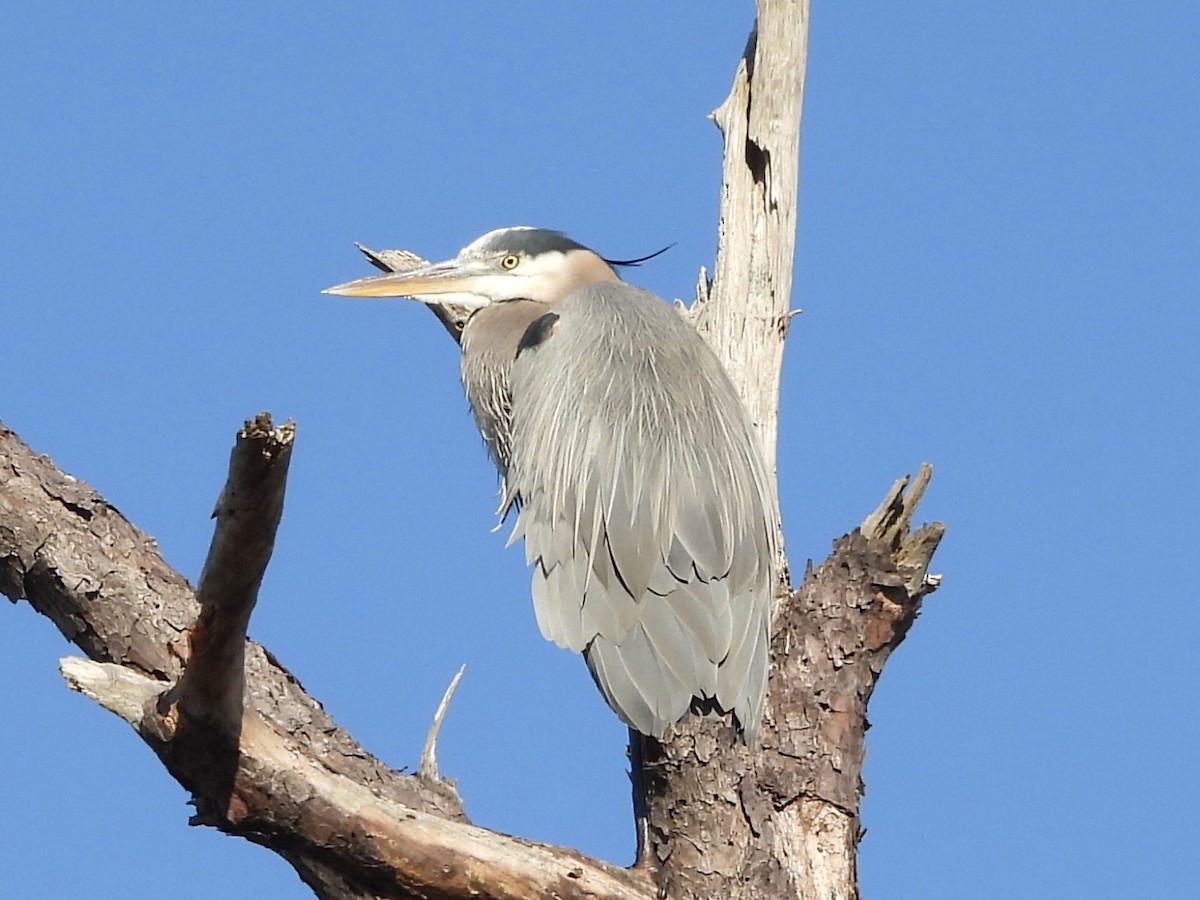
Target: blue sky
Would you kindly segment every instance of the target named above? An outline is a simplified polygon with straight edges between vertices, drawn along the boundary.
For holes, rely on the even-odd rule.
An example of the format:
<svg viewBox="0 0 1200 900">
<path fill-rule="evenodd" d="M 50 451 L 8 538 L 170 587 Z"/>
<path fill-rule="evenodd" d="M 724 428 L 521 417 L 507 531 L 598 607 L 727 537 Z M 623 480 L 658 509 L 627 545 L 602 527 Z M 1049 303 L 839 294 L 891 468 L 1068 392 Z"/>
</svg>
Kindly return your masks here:
<svg viewBox="0 0 1200 900">
<path fill-rule="evenodd" d="M 438 259 L 492 226 L 554 226 L 613 257 L 677 246 L 635 273 L 638 283 L 666 297 L 685 297 L 713 252 L 720 137 L 704 116 L 722 100 L 752 17 L 751 4 L 236 4 L 103 6 L 45 1 L 0 9 L 0 227 L 3 366 L 0 417 L 30 444 L 94 486 L 159 542 L 167 561 L 194 580 L 208 545 L 211 511 L 236 426 L 262 408 L 299 422 L 285 518 L 251 629 L 366 747 L 394 766 L 412 765 L 439 693 L 461 662 L 468 670 L 447 718 L 438 756 L 480 824 L 627 862 L 632 852 L 623 729 L 602 703 L 579 659 L 540 640 L 520 554 L 492 532 L 495 480 L 460 396 L 455 347 L 416 303 L 333 300 L 318 289 L 369 272 L 350 242 L 411 248 Z M 887 898 L 1184 896 L 1197 891 L 1197 603 L 1195 598 L 1200 294 L 1200 5 L 1183 2 L 849 4 L 815 2 L 803 136 L 794 322 L 783 375 L 779 470 L 788 551 L 796 570 L 861 520 L 894 478 L 929 459 L 937 470 L 921 513 L 949 526 L 934 566 L 946 579 L 887 668 L 872 702 L 860 866 L 864 897 Z M 62 687 L 55 662 L 71 648 L 24 605 L 0 604 L 0 869 L 11 897 L 308 897 L 289 867 L 258 847 L 187 825 L 186 797 L 123 723 Z"/>
</svg>

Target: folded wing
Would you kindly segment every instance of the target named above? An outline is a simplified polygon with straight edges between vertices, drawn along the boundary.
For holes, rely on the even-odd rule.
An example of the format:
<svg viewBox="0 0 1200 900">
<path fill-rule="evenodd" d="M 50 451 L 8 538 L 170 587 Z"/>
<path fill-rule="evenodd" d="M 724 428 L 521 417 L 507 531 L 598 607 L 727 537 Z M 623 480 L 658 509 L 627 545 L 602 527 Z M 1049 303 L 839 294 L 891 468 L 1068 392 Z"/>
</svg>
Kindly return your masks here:
<svg viewBox="0 0 1200 900">
<path fill-rule="evenodd" d="M 632 286 L 614 282 L 590 285 L 571 294 L 554 308 L 560 319 L 546 341 L 523 350 L 512 367 L 512 457 L 506 480 L 506 500 L 519 508 L 512 539 L 524 536 L 527 560 L 533 564 L 532 592 L 538 624 L 546 639 L 584 654 L 595 680 L 609 704 L 629 726 L 658 738 L 691 710 L 732 712 L 747 741 L 752 743 L 760 723 L 766 687 L 770 610 L 776 563 L 774 498 L 749 419 L 719 361 L 691 326 L 662 301 Z"/>
</svg>

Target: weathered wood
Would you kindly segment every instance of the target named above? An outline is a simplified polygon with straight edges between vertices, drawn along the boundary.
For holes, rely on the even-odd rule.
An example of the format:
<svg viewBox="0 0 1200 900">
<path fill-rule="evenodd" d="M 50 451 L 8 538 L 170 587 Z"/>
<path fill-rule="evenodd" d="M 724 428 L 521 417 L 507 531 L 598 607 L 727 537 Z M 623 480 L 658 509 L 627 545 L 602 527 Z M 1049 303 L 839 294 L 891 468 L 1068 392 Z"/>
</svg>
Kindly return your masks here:
<svg viewBox="0 0 1200 900">
<path fill-rule="evenodd" d="M 673 898 L 857 898 L 854 858 L 860 827 L 858 818 L 867 702 L 889 653 L 903 639 L 926 594 L 937 586 L 923 575 L 929 559 L 898 552 L 887 540 L 866 537 L 858 529 L 835 542 L 833 553 L 816 570 L 809 566 L 800 585 L 778 606 L 772 641 L 772 667 L 765 719 L 757 748 L 738 746 L 728 732 L 701 718 L 682 725 L 675 737 L 650 754 L 645 767 L 650 830 L 660 886 Z M 931 555 L 937 541 L 920 541 Z M 927 527 L 940 536 L 940 525 Z"/>
<path fill-rule="evenodd" d="M 737 65 L 729 95 L 711 115 L 724 139 L 718 222 L 718 245 L 710 286 L 703 271 L 691 315 L 696 326 L 724 362 L 758 430 L 769 472 L 775 469 L 781 360 L 788 326 L 794 253 L 800 128 L 807 57 L 809 0 L 756 0 L 757 18 L 742 59 Z"/>
<path fill-rule="evenodd" d="M 654 894 L 648 882 L 616 866 L 592 860 L 567 849 L 516 839 L 425 811 L 381 795 L 368 785 L 333 771 L 314 759 L 304 746 L 250 709 L 238 728 L 237 761 L 228 783 L 228 802 L 217 821 L 205 822 L 247 837 L 286 856 L 321 898 L 391 898 L 426 897 L 494 900 L 554 896 L 566 899 L 603 897 L 615 900 L 646 900 Z M 199 757 L 214 746 L 193 747 L 185 757 L 174 748 L 175 734 L 165 732 L 157 710 L 161 683 L 126 667 L 69 657 L 59 664 L 69 685 L 126 720 L 167 763 L 173 774 L 193 791 L 208 792 L 215 773 Z"/>
<path fill-rule="evenodd" d="M 418 776 L 425 779 L 436 781 L 442 780 L 438 770 L 436 756 L 437 738 L 450 702 L 464 673 L 466 666 L 464 663 L 456 672 L 446 689 L 436 709 L 430 726 L 424 740 L 417 771 Z"/>
<path fill-rule="evenodd" d="M 884 661 L 910 625 L 923 595 L 937 583 L 923 574 L 929 556 L 914 557 L 913 546 L 935 547 L 939 526 L 908 532 L 913 497 L 894 488 L 865 525 L 875 530 L 869 539 L 859 531 L 838 541 L 832 555 L 781 606 L 772 647 L 773 667 L 767 717 L 758 748 L 736 747 L 731 733 L 706 719 L 684 724 L 667 752 L 648 760 L 650 823 L 661 888 L 673 897 L 851 897 L 866 702 Z M 249 838 L 284 855 L 321 898 L 407 897 L 417 890 L 436 897 L 542 897 L 551 885 L 563 897 L 651 897 L 655 892 L 643 873 L 630 873 L 566 849 L 520 841 L 466 825 L 457 798 L 445 783 L 392 773 L 357 747 L 262 649 L 247 641 L 245 708 L 231 747 L 218 729 L 180 729 L 174 708 L 160 711 L 169 682 L 103 650 L 90 661 L 69 658 L 61 664 L 69 684 L 131 723 L 196 800 L 196 822 Z M 133 572 L 159 571 L 185 602 L 186 582 L 164 569 L 155 547 L 85 485 L 60 473 L 0 425 L 0 587 L 75 625 L 67 631 L 89 645 L 124 646 L 123 634 L 106 635 L 106 621 L 142 621 L 162 607 L 162 592 L 128 593 L 63 584 L 61 572 L 115 568 L 114 552 Z M 178 640 L 184 629 L 162 625 L 157 638 Z M 62 541 L 52 541 L 42 527 L 61 529 Z M 186 674 L 187 654 L 174 655 Z"/>
<path fill-rule="evenodd" d="M 0 422 L 0 591 L 14 601 L 23 599 L 54 622 L 65 637 L 96 662 L 120 666 L 120 673 L 108 670 L 115 684 L 139 684 L 154 701 L 143 711 L 144 738 L 159 751 L 166 767 L 193 795 L 197 810 L 195 821 L 269 845 L 286 856 L 322 897 L 371 896 L 339 892 L 338 883 L 352 880 L 334 862 L 322 841 L 336 832 L 314 819 L 310 824 L 326 837 L 306 844 L 302 835 L 264 829 L 262 822 L 284 814 L 285 809 L 266 811 L 276 799 L 272 779 L 280 775 L 265 767 L 248 774 L 230 765 L 238 756 L 222 737 L 222 729 L 183 729 L 189 740 L 177 740 L 180 721 L 168 703 L 162 716 L 158 699 L 183 676 L 191 657 L 187 633 L 201 611 L 190 585 L 162 561 L 155 544 L 86 484 L 58 470 L 48 458 L 35 454 Z M 245 641 L 245 716 L 254 718 L 253 734 L 275 733 L 288 752 L 268 754 L 267 759 L 289 759 L 309 770 L 361 786 L 380 800 L 457 823 L 466 823 L 460 799 L 447 785 L 395 772 L 370 755 L 337 725 L 282 666 L 254 642 Z M 127 698 L 115 711 L 130 721 L 129 701 L 139 695 L 113 687 L 113 694 Z"/>
<path fill-rule="evenodd" d="M 178 703 L 180 715 L 207 721 L 210 726 L 234 738 L 242 717 L 246 631 L 273 548 L 275 536 L 282 515 L 287 473 L 295 430 L 291 421 L 275 429 L 268 414 L 261 413 L 238 432 L 229 465 L 229 477 L 218 498 L 213 514 L 217 523 L 196 594 L 201 611 L 188 631 L 189 661 L 179 681 L 161 698 L 160 711 Z"/>
</svg>

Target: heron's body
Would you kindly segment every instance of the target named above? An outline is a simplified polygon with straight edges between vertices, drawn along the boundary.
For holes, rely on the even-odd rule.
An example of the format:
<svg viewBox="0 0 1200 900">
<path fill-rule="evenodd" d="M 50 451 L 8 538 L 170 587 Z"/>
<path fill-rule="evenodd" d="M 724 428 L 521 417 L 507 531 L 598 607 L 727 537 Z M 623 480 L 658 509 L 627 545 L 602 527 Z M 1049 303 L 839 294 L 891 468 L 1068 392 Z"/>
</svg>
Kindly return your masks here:
<svg viewBox="0 0 1200 900">
<path fill-rule="evenodd" d="M 462 334 L 462 380 L 477 424 L 504 479 L 504 506 L 518 509 L 512 540 L 524 537 L 537 622 L 545 638 L 582 654 L 607 701 L 628 725 L 649 736 L 661 737 L 690 711 L 732 713 L 747 742 L 752 742 L 760 724 L 766 689 L 770 614 L 777 553 L 773 495 L 754 431 L 727 374 L 709 347 L 677 312 L 654 296 L 620 281 L 600 257 L 551 231 L 515 229 L 489 233 L 462 251 L 457 264 L 474 269 L 455 286 L 469 285 L 489 302 L 471 316 Z M 379 297 L 386 290 L 435 302 L 451 291 L 425 274 L 406 273 L 352 282 L 334 291 Z M 472 262 L 478 256 L 512 261 L 537 238 L 543 267 L 529 266 L 525 282 L 505 291 L 486 279 L 503 277 Z M 568 275 L 547 280 L 556 253 Z"/>
<path fill-rule="evenodd" d="M 549 304 L 531 300 L 515 300 L 485 307 L 475 312 L 468 321 L 462 333 L 460 369 L 465 392 L 477 426 L 494 462 L 503 475 L 511 458 L 511 411 L 510 374 L 520 341 L 530 324 L 551 310 Z"/>
</svg>

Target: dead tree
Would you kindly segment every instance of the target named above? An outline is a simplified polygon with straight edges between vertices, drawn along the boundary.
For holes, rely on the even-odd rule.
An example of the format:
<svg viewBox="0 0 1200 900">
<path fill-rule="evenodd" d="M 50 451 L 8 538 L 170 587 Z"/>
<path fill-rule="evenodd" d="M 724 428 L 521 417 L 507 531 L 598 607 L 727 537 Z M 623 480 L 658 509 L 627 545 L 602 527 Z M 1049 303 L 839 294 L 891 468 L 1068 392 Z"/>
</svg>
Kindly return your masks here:
<svg viewBox="0 0 1200 900">
<path fill-rule="evenodd" d="M 727 728 L 709 719 L 692 719 L 664 744 L 645 742 L 635 764 L 635 804 L 647 816 L 653 866 L 632 871 L 572 851 L 491 832 L 468 823 L 458 796 L 433 765 L 436 720 L 416 775 L 402 775 L 377 761 L 332 721 L 279 662 L 245 635 L 282 511 L 294 427 L 261 415 L 239 431 L 216 510 L 216 530 L 197 588 L 162 561 L 153 543 L 89 486 L 63 473 L 0 425 L 0 591 L 53 620 L 65 637 L 87 655 L 60 661 L 67 684 L 128 721 L 195 801 L 194 821 L 256 842 L 285 857 L 320 898 L 348 898 L 854 898 L 866 704 L 889 653 L 903 640 L 924 595 L 938 584 L 926 571 L 943 529 L 938 524 L 909 529 L 931 469 L 897 481 L 858 528 L 838 540 L 821 566 L 810 565 L 776 604 L 767 715 L 755 749 L 732 745 Z M 774 463 L 780 361 L 789 318 L 799 127 L 808 18 L 808 0 L 758 0 L 758 18 L 728 97 L 713 115 L 725 141 L 717 259 L 711 281 L 703 270 L 688 316 L 726 363 L 758 427 L 770 463 Z M 411 253 L 363 250 L 381 269 L 411 265 Z M 435 309 L 453 336 L 462 328 L 461 311 Z"/>
</svg>

